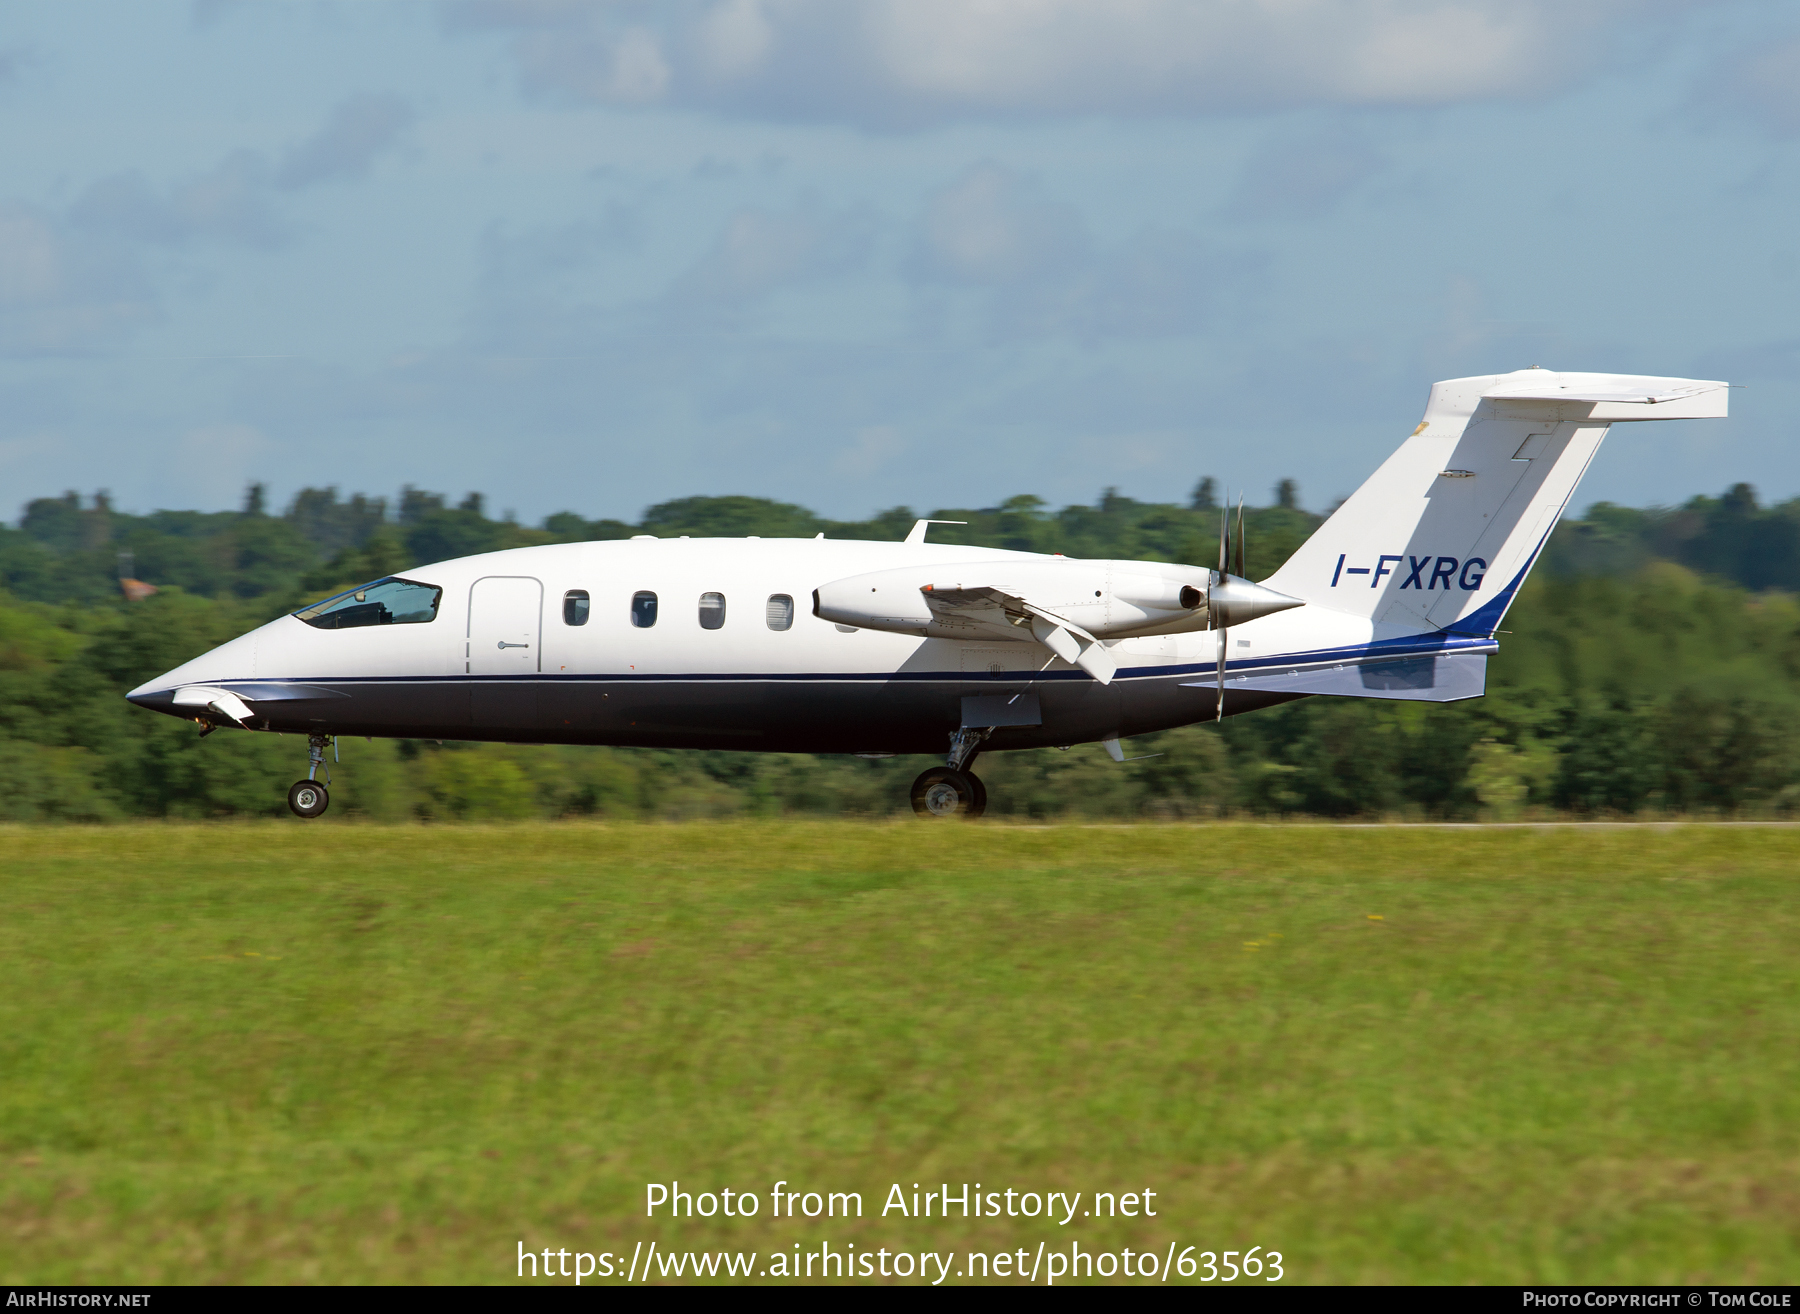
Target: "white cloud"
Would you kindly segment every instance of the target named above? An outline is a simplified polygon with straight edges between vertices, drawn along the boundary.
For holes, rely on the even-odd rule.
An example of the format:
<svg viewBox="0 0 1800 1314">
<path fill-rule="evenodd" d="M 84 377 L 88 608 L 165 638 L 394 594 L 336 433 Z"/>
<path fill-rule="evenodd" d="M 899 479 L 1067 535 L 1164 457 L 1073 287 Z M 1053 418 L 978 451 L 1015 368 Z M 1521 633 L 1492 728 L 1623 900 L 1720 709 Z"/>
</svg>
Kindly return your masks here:
<svg viewBox="0 0 1800 1314">
<path fill-rule="evenodd" d="M 218 22 L 232 12 L 242 7 L 244 0 L 193 0 L 191 7 L 191 21 L 195 27 L 206 27 Z"/>
<path fill-rule="evenodd" d="M 1031 114 L 1188 114 L 1311 105 L 1414 106 L 1541 94 L 1578 76 L 1620 22 L 1682 7 L 1670 0 L 1123 0 L 690 0 L 685 3 L 575 3 L 570 0 L 449 0 L 444 8 L 452 27 L 511 31 L 523 79 L 534 90 L 604 103 L 694 105 L 782 117 L 896 126 L 973 116 Z"/>
<path fill-rule="evenodd" d="M 376 158 L 393 147 L 402 131 L 413 121 L 412 109 L 396 95 L 365 93 L 349 97 L 334 108 L 317 134 L 287 150 L 276 175 L 277 186 L 297 188 L 328 181 L 355 179 L 365 177 Z"/>
<path fill-rule="evenodd" d="M 289 230 L 275 208 L 276 192 L 364 176 L 378 156 L 391 148 L 411 118 L 411 110 L 395 96 L 366 94 L 349 97 L 333 109 L 318 132 L 289 148 L 276 166 L 260 151 L 236 150 L 209 169 L 159 188 L 138 172 L 115 174 L 90 185 L 69 207 L 67 218 L 77 228 L 116 239 L 174 247 L 218 243 L 270 248 L 282 244 Z"/>
<path fill-rule="evenodd" d="M 114 344 L 123 334 L 158 317 L 160 301 L 145 258 L 153 249 L 188 251 L 209 246 L 281 247 L 291 228 L 277 210 L 278 191 L 362 175 L 411 119 L 409 109 L 394 97 L 363 95 L 340 102 L 317 134 L 291 148 L 277 167 L 259 150 L 235 150 L 208 169 L 160 186 L 135 170 L 104 177 L 86 187 L 62 210 L 54 212 L 21 201 L 0 199 L 0 354 L 29 356 L 88 352 Z"/>
<path fill-rule="evenodd" d="M 1765 42 L 1742 51 L 1712 70 L 1711 75 L 1705 79 L 1700 97 L 1703 107 L 1714 114 L 1721 111 L 1753 121 L 1775 136 L 1789 138 L 1800 136 L 1800 35 Z"/>
<path fill-rule="evenodd" d="M 177 443 L 174 461 L 183 485 L 193 490 L 193 495 L 199 505 L 228 505 L 257 475 L 265 473 L 280 451 L 280 446 L 253 426 L 229 423 L 195 428 L 185 433 Z"/>
<path fill-rule="evenodd" d="M 610 248 L 635 247 L 641 236 L 642 218 L 636 209 L 614 204 L 598 219 L 583 219 L 551 228 L 515 232 L 501 225 L 493 225 L 483 234 L 480 245 L 481 291 L 488 299 L 504 301 L 554 294 L 595 255 Z"/>
<path fill-rule="evenodd" d="M 208 241 L 268 248 L 279 244 L 286 232 L 269 201 L 269 169 L 265 158 L 253 151 L 236 151 L 209 170 L 159 189 L 138 172 L 108 176 L 88 187 L 69 208 L 68 219 L 78 229 L 119 239 L 177 247 Z"/>
<path fill-rule="evenodd" d="M 1362 183 L 1388 166 L 1387 158 L 1359 134 L 1337 123 L 1320 133 L 1274 140 L 1249 160 L 1224 211 L 1231 218 L 1253 221 L 1313 219 L 1328 214 Z"/>
<path fill-rule="evenodd" d="M 992 161 L 975 165 L 931 198 L 922 217 L 914 258 L 915 269 L 926 279 L 996 286 L 1021 282 L 1086 260 L 1090 241 L 1074 207 L 1046 196 L 1035 183 Z"/>
<path fill-rule="evenodd" d="M 1189 232 L 1147 228 L 1128 241 L 1106 248 L 1093 239 L 1073 206 L 1047 195 L 1035 181 L 991 160 L 974 165 L 930 198 L 916 226 L 909 270 L 916 284 L 983 292 L 990 334 L 1001 337 L 1070 336 L 1083 341 L 1181 336 L 1199 331 L 1222 301 L 1237 294 L 1260 267 L 1259 257 L 1214 251 Z"/>
<path fill-rule="evenodd" d="M 858 266 L 867 256 L 875 225 L 872 216 L 858 210 L 834 215 L 803 207 L 781 213 L 746 207 L 732 216 L 709 251 L 674 283 L 668 295 L 672 303 L 748 303 L 785 286 L 846 273 Z"/>
<path fill-rule="evenodd" d="M 831 457 L 830 468 L 837 474 L 857 480 L 870 480 L 891 462 L 912 449 L 905 435 L 894 425 L 870 425 L 857 429 L 854 443 L 840 449 Z"/>
<path fill-rule="evenodd" d="M 725 0 L 702 18 L 698 26 L 700 52 L 711 71 L 720 76 L 731 77 L 751 73 L 769 57 L 775 41 L 776 32 L 760 0 Z"/>
<path fill-rule="evenodd" d="M 39 208 L 14 202 L 0 202 L 0 352 L 18 357 L 88 351 L 155 317 L 155 298 L 137 265 L 109 244 L 70 229 Z"/>
</svg>

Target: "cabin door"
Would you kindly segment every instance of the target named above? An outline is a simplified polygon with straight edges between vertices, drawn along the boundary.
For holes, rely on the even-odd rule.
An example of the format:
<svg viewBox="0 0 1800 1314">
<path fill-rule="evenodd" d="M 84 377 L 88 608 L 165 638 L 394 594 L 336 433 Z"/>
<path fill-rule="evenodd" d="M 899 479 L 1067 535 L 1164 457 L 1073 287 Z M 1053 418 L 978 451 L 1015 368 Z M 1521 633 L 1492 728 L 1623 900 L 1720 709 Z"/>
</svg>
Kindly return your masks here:
<svg viewBox="0 0 1800 1314">
<path fill-rule="evenodd" d="M 472 726 L 532 732 L 536 728 L 536 679 L 541 668 L 540 646 L 543 588 L 539 580 L 529 577 L 488 577 L 477 581 L 471 590 L 466 661 L 470 685 Z"/>
</svg>

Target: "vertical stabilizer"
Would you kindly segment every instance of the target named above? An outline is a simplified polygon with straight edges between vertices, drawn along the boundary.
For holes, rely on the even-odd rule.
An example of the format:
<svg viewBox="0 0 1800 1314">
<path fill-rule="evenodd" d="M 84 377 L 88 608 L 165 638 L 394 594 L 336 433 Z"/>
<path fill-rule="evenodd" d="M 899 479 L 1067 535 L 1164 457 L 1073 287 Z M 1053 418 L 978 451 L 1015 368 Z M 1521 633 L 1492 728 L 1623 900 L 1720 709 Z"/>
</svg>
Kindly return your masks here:
<svg viewBox="0 0 1800 1314">
<path fill-rule="evenodd" d="M 1719 382 L 1638 376 L 1554 372 L 1535 368 L 1508 374 L 1443 381 L 1433 387 L 1424 419 L 1406 441 L 1265 584 L 1317 606 L 1372 620 L 1390 633 L 1448 631 L 1488 636 L 1494 632 L 1612 423 L 1659 419 L 1724 418 L 1728 385 Z"/>
</svg>

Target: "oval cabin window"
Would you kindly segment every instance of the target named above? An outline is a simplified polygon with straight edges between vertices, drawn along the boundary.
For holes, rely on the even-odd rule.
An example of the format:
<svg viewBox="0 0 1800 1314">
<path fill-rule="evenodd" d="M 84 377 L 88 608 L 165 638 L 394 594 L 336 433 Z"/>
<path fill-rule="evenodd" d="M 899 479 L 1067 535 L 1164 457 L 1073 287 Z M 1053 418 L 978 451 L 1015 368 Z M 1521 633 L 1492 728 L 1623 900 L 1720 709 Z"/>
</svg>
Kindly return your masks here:
<svg viewBox="0 0 1800 1314">
<path fill-rule="evenodd" d="M 655 592 L 641 591 L 633 595 L 631 606 L 631 623 L 635 628 L 648 628 L 655 625 L 657 617 L 658 600 Z"/>
<path fill-rule="evenodd" d="M 564 594 L 563 609 L 563 619 L 567 626 L 581 626 L 587 624 L 590 608 L 590 597 L 586 590 L 570 590 Z"/>
<path fill-rule="evenodd" d="M 718 630 L 724 625 L 726 613 L 726 601 L 723 593 L 709 592 L 701 595 L 699 603 L 699 623 L 702 628 L 708 630 Z"/>
<path fill-rule="evenodd" d="M 778 594 L 769 596 L 766 606 L 766 622 L 769 629 L 776 631 L 786 631 L 792 626 L 794 615 L 794 604 L 792 596 Z"/>
</svg>

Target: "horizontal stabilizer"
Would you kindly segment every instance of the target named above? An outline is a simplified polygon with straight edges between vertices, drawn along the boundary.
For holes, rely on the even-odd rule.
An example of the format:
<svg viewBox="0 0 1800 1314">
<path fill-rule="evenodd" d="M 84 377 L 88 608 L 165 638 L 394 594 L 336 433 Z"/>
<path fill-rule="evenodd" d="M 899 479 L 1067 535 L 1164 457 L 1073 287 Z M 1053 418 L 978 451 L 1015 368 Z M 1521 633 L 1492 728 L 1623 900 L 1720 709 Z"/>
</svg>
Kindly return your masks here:
<svg viewBox="0 0 1800 1314">
<path fill-rule="evenodd" d="M 1447 702 L 1483 696 L 1485 689 L 1486 656 L 1482 654 L 1431 654 L 1386 660 L 1308 668 L 1292 668 L 1250 672 L 1226 678 L 1226 691 L 1247 691 L 1434 702 Z M 1215 680 L 1186 683 L 1185 687 L 1216 689 Z"/>
<path fill-rule="evenodd" d="M 1723 382 L 1699 381 L 1673 386 L 1673 380 L 1647 380 L 1648 387 L 1641 389 L 1600 388 L 1596 389 L 1519 386 L 1494 389 L 1482 394 L 1485 398 L 1498 401 L 1533 401 L 1567 403 L 1620 404 L 1651 406 L 1683 401 L 1714 392 L 1724 393 L 1730 386 Z M 1719 397 L 1718 417 L 1724 416 L 1726 397 Z"/>
</svg>

